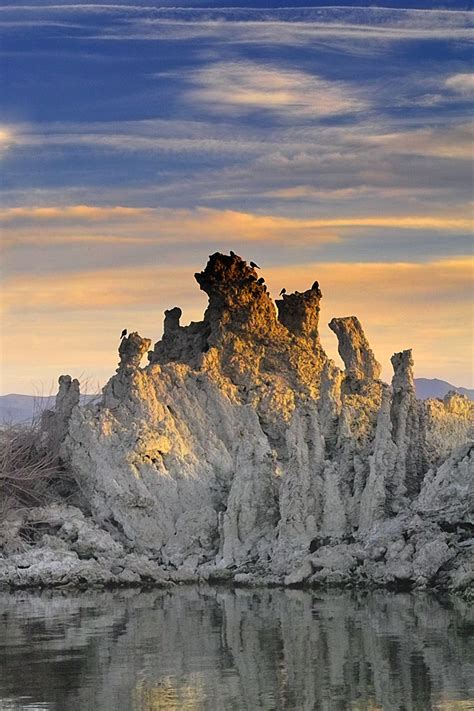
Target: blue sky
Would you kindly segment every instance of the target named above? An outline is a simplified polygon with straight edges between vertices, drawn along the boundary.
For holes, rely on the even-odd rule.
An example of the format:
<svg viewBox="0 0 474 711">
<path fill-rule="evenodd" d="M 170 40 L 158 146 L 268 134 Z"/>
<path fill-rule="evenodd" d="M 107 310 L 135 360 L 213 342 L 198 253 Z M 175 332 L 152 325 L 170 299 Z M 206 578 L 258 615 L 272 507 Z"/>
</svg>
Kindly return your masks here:
<svg viewBox="0 0 474 711">
<path fill-rule="evenodd" d="M 188 319 L 198 319 L 205 302 L 191 276 L 212 251 L 232 249 L 261 262 L 272 289 L 306 288 L 318 276 L 325 298 L 322 319 L 357 313 L 388 376 L 391 352 L 412 346 L 419 376 L 444 377 L 459 385 L 472 385 L 472 233 L 472 15 L 468 2 L 398 2 L 384 8 L 358 2 L 294 4 L 232 2 L 232 9 L 224 3 L 197 2 L 125 3 L 60 3 L 0 4 L 2 87 L 0 146 L 3 163 L 2 232 L 4 315 L 2 392 L 45 390 L 61 371 L 103 382 L 113 369 L 118 333 L 124 325 L 156 340 L 161 333 L 161 311 L 179 303 Z M 334 339 L 323 324 L 322 342 L 334 356 Z"/>
</svg>

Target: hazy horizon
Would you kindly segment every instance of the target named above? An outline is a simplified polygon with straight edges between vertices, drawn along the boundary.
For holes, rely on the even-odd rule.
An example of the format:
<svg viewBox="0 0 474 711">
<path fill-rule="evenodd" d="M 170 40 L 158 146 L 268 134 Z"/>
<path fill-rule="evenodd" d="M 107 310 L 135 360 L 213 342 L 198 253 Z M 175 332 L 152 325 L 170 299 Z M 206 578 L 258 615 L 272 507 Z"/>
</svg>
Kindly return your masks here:
<svg viewBox="0 0 474 711">
<path fill-rule="evenodd" d="M 112 3 L 0 4 L 3 105 L 0 138 L 4 180 L 0 213 L 3 261 L 2 362 L 0 392 L 34 394 L 37 384 L 55 384 L 62 372 L 102 385 L 115 371 L 120 332 L 125 327 L 157 342 L 162 332 L 163 310 L 180 305 L 184 323 L 201 319 L 207 300 L 192 277 L 215 251 L 234 251 L 259 263 L 274 299 L 281 289 L 304 291 L 318 278 L 322 288 L 321 337 L 324 348 L 339 363 L 336 339 L 326 326 L 333 316 L 357 315 L 388 381 L 391 377 L 390 355 L 413 347 L 416 377 L 439 378 L 460 387 L 473 388 L 472 347 L 472 106 L 474 75 L 471 71 L 473 15 L 464 2 L 432 3 L 422 0 L 394 8 L 368 7 L 369 2 L 310 3 L 280 9 L 277 4 L 193 2 Z"/>
</svg>

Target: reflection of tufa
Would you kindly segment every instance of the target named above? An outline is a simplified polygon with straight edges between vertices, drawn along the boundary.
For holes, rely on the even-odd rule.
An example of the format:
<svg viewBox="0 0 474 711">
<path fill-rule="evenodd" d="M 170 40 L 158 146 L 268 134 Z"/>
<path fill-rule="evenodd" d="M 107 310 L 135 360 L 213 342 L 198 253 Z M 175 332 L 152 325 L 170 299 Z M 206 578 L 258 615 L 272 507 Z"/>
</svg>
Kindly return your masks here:
<svg viewBox="0 0 474 711">
<path fill-rule="evenodd" d="M 120 338 L 122 339 L 127 336 L 127 329 L 124 329 L 121 334 Z"/>
</svg>

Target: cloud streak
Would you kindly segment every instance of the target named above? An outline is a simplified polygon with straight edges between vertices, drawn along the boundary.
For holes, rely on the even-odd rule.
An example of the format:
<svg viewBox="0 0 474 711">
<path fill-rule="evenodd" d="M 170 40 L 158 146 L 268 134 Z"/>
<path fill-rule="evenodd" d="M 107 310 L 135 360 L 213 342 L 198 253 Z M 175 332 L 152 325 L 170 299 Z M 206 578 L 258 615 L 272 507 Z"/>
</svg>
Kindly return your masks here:
<svg viewBox="0 0 474 711">
<path fill-rule="evenodd" d="M 470 122 L 450 127 L 440 128 L 424 128 L 413 131 L 400 132 L 388 134 L 375 135 L 364 139 L 368 144 L 379 145 L 384 151 L 401 154 L 420 155 L 459 159 L 472 161 L 472 150 L 474 142 L 474 123 Z"/>
<path fill-rule="evenodd" d="M 445 87 L 459 94 L 470 97 L 474 96 L 474 73 L 458 73 L 447 78 L 445 82 Z"/>
<path fill-rule="evenodd" d="M 349 51 L 364 52 L 364 43 L 388 43 L 396 41 L 406 41 L 444 39 L 448 36 L 453 39 L 466 40 L 471 38 L 470 30 L 472 19 L 469 12 L 453 11 L 347 7 L 259 9 L 255 8 L 186 9 L 146 8 L 143 17 L 134 9 L 117 23 L 112 16 L 106 31 L 92 36 L 99 39 L 118 40 L 169 40 L 212 39 L 230 44 L 301 45 L 320 43 Z"/>
<path fill-rule="evenodd" d="M 219 113 L 242 114 L 261 110 L 291 117 L 312 118 L 357 112 L 367 108 L 368 104 L 354 89 L 344 82 L 331 82 L 305 72 L 248 61 L 218 62 L 194 72 L 191 77 L 194 88 L 185 92 L 185 97 L 192 103 L 204 104 L 208 110 Z"/>
<path fill-rule="evenodd" d="M 232 242 L 269 242 L 277 244 L 310 245 L 333 243 L 361 229 L 388 229 L 461 233 L 471 232 L 471 214 L 448 214 L 348 215 L 343 217 L 305 218 L 290 217 L 268 214 L 263 215 L 232 210 L 218 210 L 205 207 L 190 209 L 111 207 L 77 205 L 75 206 L 16 208 L 0 210 L 0 221 L 4 222 L 3 237 L 4 249 L 22 245 L 53 245 L 95 241 L 108 243 L 135 242 L 191 244 L 205 242 L 220 244 Z"/>
</svg>

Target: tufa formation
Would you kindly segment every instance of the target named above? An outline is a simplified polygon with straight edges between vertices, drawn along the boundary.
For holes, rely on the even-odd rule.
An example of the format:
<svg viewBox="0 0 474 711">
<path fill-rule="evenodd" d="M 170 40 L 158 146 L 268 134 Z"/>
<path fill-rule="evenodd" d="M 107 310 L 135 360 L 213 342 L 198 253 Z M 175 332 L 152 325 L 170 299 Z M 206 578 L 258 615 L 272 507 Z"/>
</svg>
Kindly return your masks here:
<svg viewBox="0 0 474 711">
<path fill-rule="evenodd" d="M 215 253 L 195 279 L 209 299 L 202 321 L 182 326 L 179 306 L 165 312 L 163 336 L 150 350 L 150 341 L 134 333 L 121 339 L 119 367 L 104 389 L 101 402 L 84 406 L 65 407 L 59 400 L 57 417 L 62 459 L 77 479 L 83 499 L 79 509 L 62 503 L 40 517 L 55 520 L 54 535 L 62 540 L 59 548 L 40 535 L 19 558 L 7 559 L 0 580 L 23 585 L 81 579 L 86 568 L 97 584 L 167 583 L 178 580 L 232 580 L 239 584 L 338 585 L 425 587 L 435 585 L 460 591 L 470 590 L 474 579 L 472 549 L 474 522 L 473 448 L 472 441 L 473 405 L 467 398 L 452 393 L 442 400 L 418 401 L 414 392 L 412 351 L 397 353 L 391 358 L 394 372 L 391 386 L 379 380 L 381 370 L 356 317 L 333 318 L 329 325 L 337 338 L 344 371 L 328 358 L 320 343 L 318 327 L 322 294 L 316 281 L 308 291 L 282 294 L 275 305 L 256 269 L 238 256 Z M 39 548 L 46 563 L 35 569 L 32 561 Z M 149 364 L 141 368 L 142 357 L 148 352 Z"/>
</svg>

